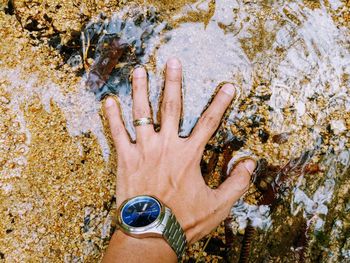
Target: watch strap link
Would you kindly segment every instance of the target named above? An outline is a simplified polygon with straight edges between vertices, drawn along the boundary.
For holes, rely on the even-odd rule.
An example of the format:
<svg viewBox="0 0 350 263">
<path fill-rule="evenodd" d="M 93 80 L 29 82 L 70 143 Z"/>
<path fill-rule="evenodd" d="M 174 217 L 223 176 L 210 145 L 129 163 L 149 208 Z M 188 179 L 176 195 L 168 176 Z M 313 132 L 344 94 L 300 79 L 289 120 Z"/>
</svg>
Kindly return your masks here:
<svg viewBox="0 0 350 263">
<path fill-rule="evenodd" d="M 175 252 L 178 258 L 178 260 L 180 260 L 185 251 L 187 244 L 187 242 L 185 234 L 182 228 L 173 214 L 169 208 L 166 208 L 166 213 L 170 214 L 169 215 L 163 234 L 164 237 L 169 244 Z"/>
</svg>

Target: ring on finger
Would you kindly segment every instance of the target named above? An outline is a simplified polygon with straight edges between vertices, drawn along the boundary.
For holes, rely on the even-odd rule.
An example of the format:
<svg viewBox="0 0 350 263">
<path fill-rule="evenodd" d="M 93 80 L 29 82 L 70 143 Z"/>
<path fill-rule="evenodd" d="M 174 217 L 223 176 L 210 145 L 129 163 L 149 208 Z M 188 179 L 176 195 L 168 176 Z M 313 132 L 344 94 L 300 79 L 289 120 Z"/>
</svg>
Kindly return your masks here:
<svg viewBox="0 0 350 263">
<path fill-rule="evenodd" d="M 232 157 L 227 166 L 227 170 L 226 172 L 228 176 L 234 168 L 242 161 L 249 159 L 250 159 L 256 162 L 257 164 L 257 165 L 253 173 L 251 178 L 251 182 L 255 182 L 256 176 L 256 172 L 259 168 L 259 160 L 257 156 L 256 156 L 251 152 L 249 150 L 241 149 Z"/>
<path fill-rule="evenodd" d="M 137 126 L 149 125 L 152 124 L 153 126 L 153 122 L 152 118 L 148 117 L 143 117 L 145 118 L 140 118 L 133 121 L 133 125 L 136 127 Z"/>
</svg>

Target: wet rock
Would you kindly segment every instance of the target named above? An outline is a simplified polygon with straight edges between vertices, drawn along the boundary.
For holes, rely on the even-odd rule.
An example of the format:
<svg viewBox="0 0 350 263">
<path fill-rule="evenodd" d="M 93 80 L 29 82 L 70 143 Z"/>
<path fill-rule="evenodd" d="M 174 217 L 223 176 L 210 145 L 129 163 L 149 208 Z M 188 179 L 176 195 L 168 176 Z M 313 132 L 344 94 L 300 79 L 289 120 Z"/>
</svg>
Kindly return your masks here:
<svg viewBox="0 0 350 263">
<path fill-rule="evenodd" d="M 331 124 L 326 131 L 326 126 L 330 120 L 343 119 L 345 127 L 349 124 L 346 121 L 348 115 L 345 111 L 335 108 L 334 104 L 341 105 L 335 98 L 334 103 L 329 103 L 329 112 L 338 111 L 339 115 L 316 112 L 321 108 L 324 109 L 329 101 L 327 101 L 327 94 L 323 94 L 321 78 L 313 73 L 318 71 L 318 61 L 312 61 L 315 56 L 304 57 L 303 54 L 312 54 L 319 47 L 328 47 L 326 40 L 320 41 L 317 29 L 318 22 L 325 21 L 324 27 L 337 42 L 341 41 L 337 36 L 343 33 L 337 31 L 335 23 L 325 20 L 332 15 L 323 11 L 327 9 L 327 2 L 322 9 L 317 10 L 314 12 L 308 8 L 304 16 L 301 12 L 305 8 L 301 2 L 298 6 L 297 17 L 302 17 L 302 27 L 295 27 L 290 21 L 278 20 L 279 11 L 283 7 L 278 3 L 263 10 L 254 10 L 254 7 L 261 6 L 259 1 L 250 1 L 251 5 L 242 5 L 236 11 L 234 20 L 229 21 L 238 25 L 240 22 L 243 28 L 234 28 L 236 34 L 239 30 L 246 36 L 250 32 L 258 32 L 254 35 L 259 37 L 252 37 L 250 40 L 243 40 L 249 43 L 264 38 L 274 42 L 275 36 L 268 34 L 262 38 L 260 32 L 264 32 L 264 30 L 257 30 L 251 26 L 256 23 L 263 28 L 266 21 L 276 22 L 273 24 L 273 31 L 278 30 L 283 37 L 277 35 L 277 41 L 270 48 L 264 43 L 257 41 L 251 45 L 252 49 L 262 44 L 257 53 L 260 54 L 257 61 L 253 63 L 256 70 L 259 71 L 259 65 L 262 62 L 262 70 L 264 74 L 261 74 L 265 80 L 271 81 L 272 84 L 261 84 L 260 75 L 258 73 L 256 80 L 260 86 L 253 90 L 250 96 L 241 103 L 242 123 L 237 124 L 237 131 L 232 132 L 236 137 L 233 140 L 237 140 L 239 144 L 233 143 L 237 149 L 242 146 L 243 141 L 244 147 L 251 148 L 261 156 L 258 157 L 267 158 L 269 163 L 281 167 L 280 164 L 286 163 L 280 157 L 281 150 L 289 153 L 284 155 L 284 159 L 294 158 L 293 154 L 299 156 L 299 153 L 307 145 L 305 142 L 311 142 L 307 136 L 311 133 L 317 136 L 320 131 L 323 139 L 322 143 L 323 153 L 332 153 L 328 146 L 331 144 L 335 150 L 333 152 L 339 152 L 336 147 L 343 147 L 345 150 L 349 149 L 348 142 L 343 137 L 344 133 L 339 134 L 342 136 L 333 136 L 340 139 L 338 141 L 332 139 L 332 136 L 338 131 L 333 131 Z M 17 255 L 24 255 L 23 258 L 17 260 L 25 261 L 31 258 L 38 261 L 42 260 L 40 253 L 25 255 L 26 248 L 25 247 L 32 238 L 26 240 L 15 235 L 28 227 L 19 220 L 10 227 L 8 226 L 14 222 L 14 218 L 8 216 L 9 208 L 12 211 L 18 202 L 23 202 L 23 190 L 17 193 L 15 189 L 28 189 L 25 187 L 27 183 L 31 185 L 39 185 L 41 189 L 47 189 L 48 192 L 53 186 L 61 191 L 62 194 L 57 201 L 57 191 L 54 191 L 52 196 L 47 194 L 42 198 L 50 201 L 50 208 L 61 208 L 63 203 L 67 204 L 65 211 L 61 213 L 58 221 L 59 225 L 55 225 L 56 221 L 50 221 L 50 210 L 46 211 L 48 209 L 41 209 L 43 206 L 38 201 L 27 216 L 36 224 L 48 222 L 47 233 L 56 231 L 58 226 L 64 225 L 67 228 L 66 234 L 60 242 L 41 234 L 38 227 L 35 233 L 40 238 L 44 237 L 46 244 L 41 242 L 38 246 L 33 244 L 32 251 L 42 251 L 43 249 L 47 252 L 46 258 L 58 258 L 63 256 L 63 252 L 73 256 L 66 259 L 67 261 L 79 261 L 79 258 L 84 258 L 86 261 L 97 261 L 100 258 L 100 251 L 103 251 L 103 245 L 97 241 L 102 232 L 100 228 L 93 229 L 95 219 L 91 216 L 90 223 L 86 225 L 91 227 L 88 230 L 91 235 L 87 237 L 85 243 L 81 239 L 70 238 L 81 234 L 84 214 L 81 207 L 95 203 L 97 207 L 103 206 L 106 211 L 112 206 L 109 204 L 109 197 L 100 202 L 101 191 L 107 196 L 109 191 L 112 194 L 116 192 L 113 183 L 115 180 L 115 174 L 107 178 L 104 164 L 94 157 L 101 153 L 92 147 L 81 146 L 79 141 L 74 143 L 70 142 L 69 138 L 59 137 L 57 144 L 50 139 L 50 146 L 46 148 L 40 144 L 47 144 L 46 138 L 58 135 L 58 131 L 65 129 L 65 127 L 59 127 L 55 132 L 47 133 L 48 127 L 53 130 L 56 127 L 46 120 L 40 117 L 42 114 L 41 107 L 35 107 L 35 112 L 31 106 L 27 111 L 25 107 L 22 110 L 33 135 L 30 154 L 34 157 L 28 161 L 28 167 L 25 169 L 25 180 L 20 180 L 11 195 L 9 206 L 3 206 L 4 215 L 0 217 L 5 221 L 3 231 L 5 233 L 7 228 L 15 229 L 10 238 L 19 246 L 7 247 L 6 244 L 0 250 L 6 253 L 6 258 L 15 258 Z M 83 1 L 81 5 L 78 3 L 74 10 L 77 12 L 71 11 L 64 0 L 59 3 L 50 0 L 43 4 L 39 4 L 40 1 L 16 1 L 16 4 L 21 2 L 25 3 L 25 7 L 22 6 L 22 12 L 19 4 L 16 6 L 15 14 L 19 14 L 21 25 L 18 24 L 17 26 L 7 22 L 16 20 L 7 14 L 3 16 L 4 20 L 3 26 L 8 28 L 2 34 L 4 41 L 14 48 L 4 48 L 6 56 L 2 57 L 4 66 L 9 65 L 21 68 L 23 64 L 32 69 L 29 71 L 38 75 L 41 78 L 47 72 L 53 77 L 57 75 L 60 79 L 59 81 L 53 80 L 66 93 L 69 93 L 71 89 L 67 87 L 77 86 L 75 82 L 73 85 L 67 85 L 67 79 L 71 79 L 71 76 L 63 75 L 60 67 L 57 67 L 55 73 L 45 66 L 48 61 L 51 66 L 53 59 L 48 51 L 52 49 L 44 45 L 48 42 L 44 41 L 35 46 L 27 47 L 28 30 L 23 30 L 21 26 L 24 25 L 30 15 L 38 22 L 37 28 L 45 28 L 45 30 L 33 31 L 29 34 L 47 36 L 54 48 L 61 49 L 63 45 L 62 56 L 64 56 L 64 62 L 73 67 L 79 67 L 80 71 L 85 61 L 88 62 L 86 69 L 90 69 L 94 63 L 98 63 L 98 58 L 95 57 L 99 45 L 102 47 L 102 43 L 97 43 L 102 34 L 97 35 L 95 40 L 90 41 L 90 44 L 95 43 L 94 45 L 91 45 L 84 60 L 80 35 L 86 21 L 95 16 L 97 11 L 99 13 L 101 10 L 111 9 L 113 13 L 115 10 L 110 6 L 120 1 L 104 1 L 104 3 L 109 3 L 105 9 L 99 4 L 103 2 Z M 287 224 L 293 226 L 294 225 L 289 223 L 283 213 L 284 210 L 289 216 L 291 201 L 284 198 L 286 195 L 294 196 L 286 187 L 288 187 L 287 183 L 282 185 L 278 196 L 282 198 L 276 202 L 280 206 L 273 211 L 273 224 L 270 233 L 258 232 L 253 241 L 250 262 L 263 262 L 265 260 L 273 261 L 300 262 L 291 258 L 288 253 L 292 245 L 295 249 L 299 249 L 301 245 L 293 241 L 292 243 L 286 241 L 295 240 L 287 233 L 297 232 L 298 227 L 289 227 L 287 231 L 278 231 Z M 253 134 L 261 133 L 259 130 L 270 132 L 271 123 L 274 127 L 272 135 L 283 131 L 279 131 L 279 124 L 283 123 L 276 118 L 262 124 L 256 128 L 252 129 L 245 123 L 248 113 L 250 117 L 253 111 L 256 114 L 264 117 L 266 120 L 271 120 L 269 114 L 279 114 L 279 111 L 288 108 L 286 111 L 283 111 L 281 116 L 288 124 L 295 125 L 295 130 L 292 126 L 293 134 L 282 146 L 273 145 L 271 138 L 264 145 L 256 136 L 250 136 Z M 300 99 L 299 91 L 305 91 L 304 86 L 309 88 L 306 91 L 316 88 L 318 91 L 317 96 L 311 93 L 304 96 L 316 96 L 316 97 L 306 102 L 307 115 L 310 114 L 321 121 L 316 124 L 325 126 L 315 127 L 313 131 L 302 133 L 303 129 L 298 123 L 294 123 L 293 119 L 298 111 L 295 110 L 295 103 Z M 131 54 L 131 55 L 121 56 L 120 61 L 124 63 L 117 63 L 111 72 L 106 84 L 113 86 L 118 93 L 124 87 L 126 92 L 129 92 L 127 83 L 113 83 L 113 80 L 120 80 L 120 76 L 129 76 L 129 61 L 136 61 L 135 58 L 146 58 L 142 53 L 142 49 L 133 50 L 137 43 L 130 45 L 130 49 L 127 48 L 124 54 Z M 298 174 L 310 172 L 317 173 L 314 177 L 307 174 L 300 180 L 302 185 L 297 187 L 304 187 L 305 184 L 306 191 L 315 192 L 320 183 L 316 180 L 323 181 L 325 179 L 335 177 L 332 175 L 326 177 L 316 164 L 303 166 L 303 168 L 288 172 L 282 172 L 286 182 L 290 179 L 297 178 Z M 225 150 L 224 144 L 213 142 L 214 147 L 210 149 L 205 149 L 216 153 L 208 155 L 213 157 L 206 169 L 207 174 L 213 175 L 213 179 L 220 171 L 223 150 L 228 159 L 232 157 L 232 150 Z M 313 262 L 326 261 L 329 260 L 328 254 L 334 255 L 340 246 L 339 244 L 329 241 L 320 244 L 313 239 L 310 243 L 315 244 L 311 249 L 315 255 Z M 320 61 L 325 65 L 324 70 L 330 66 L 330 74 L 323 71 L 321 73 L 322 80 L 332 79 L 331 77 L 333 75 L 341 81 L 341 77 L 337 76 L 337 72 L 343 74 L 341 57 L 334 57 L 335 65 L 340 65 L 334 72 L 332 64 L 328 65 L 326 60 Z M 255 185 L 256 187 L 252 187 L 254 191 L 268 192 L 270 185 L 279 180 L 271 180 L 271 171 Z M 322 215 L 322 219 L 328 221 L 330 226 L 335 222 L 335 214 L 338 213 L 335 207 L 342 203 L 341 198 L 338 203 L 335 195 L 333 203 L 329 203 L 328 208 L 331 209 L 327 219 Z M 281 104 L 276 106 L 271 102 L 273 99 L 278 99 L 280 89 L 286 89 L 286 93 L 282 93 L 282 96 L 290 94 L 294 86 L 297 90 L 293 93 L 293 97 L 289 97 L 290 101 L 283 100 Z M 78 142 L 83 157 L 73 158 L 73 164 L 65 167 L 66 159 L 79 154 L 74 150 Z M 239 242 L 240 237 L 235 236 L 235 243 L 229 249 L 239 256 L 239 250 L 241 246 Z M 313 66 L 313 72 L 296 70 L 298 66 L 303 66 L 303 60 Z M 216 260 L 210 257 L 212 252 L 214 254 L 217 253 L 217 246 L 209 249 L 205 258 L 208 263 Z M 10 163 L 13 159 L 7 159 L 9 153 L 13 152 L 11 149 L 14 147 L 2 146 L 5 150 L 0 153 Z M 323 233 L 328 240 L 332 238 L 336 240 L 339 236 L 328 230 Z M 37 192 L 28 192 L 28 200 L 41 201 L 37 198 Z M 342 83 L 335 82 L 334 85 L 330 83 L 330 90 L 339 84 L 347 86 L 349 80 L 347 75 L 343 79 L 348 78 Z M 5 123 L 5 120 L 15 119 L 3 110 L 1 117 Z M 300 83 L 299 75 L 310 75 L 307 83 Z M 65 185 L 58 184 L 59 182 L 54 180 L 56 177 L 60 182 L 72 182 L 74 187 L 68 188 Z M 334 178 L 338 188 L 342 187 L 348 183 L 339 181 L 339 178 Z M 45 166 L 46 155 L 52 156 L 50 166 Z M 134 22 L 136 28 L 142 24 L 143 18 L 136 19 Z M 342 174 L 344 169 L 336 169 L 336 167 L 331 167 L 335 171 L 334 174 L 339 175 Z M 316 14 L 323 14 L 317 21 L 308 19 Z M 1 172 L 6 175 L 10 172 L 6 171 L 9 167 L 7 163 L 4 168 L 0 164 L 0 169 L 6 170 Z M 50 250 L 49 248 L 53 246 L 65 247 L 65 250 Z M 332 157 L 329 162 L 323 165 L 326 167 L 334 164 L 335 159 Z M 93 245 L 100 250 L 95 254 L 89 250 Z M 241 14 L 244 18 L 254 17 L 254 21 L 240 20 Z M 15 105 L 16 97 L 11 93 L 11 100 L 14 99 L 13 103 L 8 105 L 11 106 Z M 283 60 L 281 65 L 279 58 L 293 58 L 293 61 Z M 252 110 L 245 111 L 245 105 L 253 105 Z M 22 57 L 18 64 L 12 61 L 13 58 Z M 269 87 L 276 96 L 271 99 L 269 93 Z M 13 129 L 11 123 L 0 129 Z M 167 5 L 166 9 L 169 10 L 169 16 L 172 16 L 174 12 Z M 94 136 L 82 138 L 87 141 L 93 141 Z M 264 106 L 272 112 L 261 113 Z M 144 36 L 145 41 L 152 41 L 153 35 L 150 37 Z M 329 253 L 324 253 L 324 250 L 318 248 L 325 247 L 329 248 Z M 61 63 L 61 59 L 55 55 L 55 63 Z M 343 253 L 348 253 L 349 243 L 348 241 Z M 109 14 L 101 18 L 102 25 L 107 17 L 111 17 Z M 308 223 L 313 224 L 308 220 L 313 216 L 318 217 L 319 215 L 307 215 Z M 254 202 L 259 200 L 253 196 L 248 201 Z M 331 45 L 333 50 L 339 50 L 338 45 Z M 56 117 L 61 115 L 54 111 L 50 114 Z M 23 34 L 23 38 L 19 39 L 12 36 Z M 335 21 L 342 13 L 337 12 L 336 17 L 333 17 Z M 339 54 L 344 55 L 345 60 L 348 52 L 341 52 Z M 341 262 L 349 258 L 339 258 L 337 262 Z M 265 20 L 260 15 L 272 16 Z M 191 255 L 194 263 L 197 260 L 193 259 L 198 253 Z M 174 1 L 172 6 L 184 1 Z M 348 92 L 345 89 L 344 96 L 347 99 Z M 48 83 L 48 80 L 43 78 L 42 83 Z M 345 204 L 348 196 L 342 197 Z M 94 7 L 89 9 L 84 6 L 85 4 L 88 8 L 93 3 Z M 263 102 L 270 100 L 271 106 Z M 0 103 L 1 110 L 7 108 Z M 350 209 L 343 209 L 345 215 Z M 9 136 L 0 137 L 3 138 L 11 139 L 12 137 Z M 215 10 L 215 13 L 220 11 L 220 6 Z M 222 50 L 228 54 L 231 52 L 230 50 Z M 92 106 L 91 102 L 86 101 L 86 104 Z M 239 129 L 242 129 L 247 132 L 243 134 Z M 36 134 L 39 134 L 41 138 L 36 139 Z M 349 227 L 342 231 L 346 234 Z M 99 209 L 93 215 L 99 215 Z M 348 7 L 341 12 L 348 12 Z M 189 32 L 194 26 L 189 25 Z M 201 44 L 195 46 L 196 49 L 200 48 Z M 299 55 L 302 60 L 295 60 Z M 202 245 L 196 246 L 199 251 Z M 51 154 L 51 150 L 55 150 L 55 154 Z M 327 57 L 319 56 L 320 60 Z M 212 62 L 208 61 L 209 66 L 212 66 Z M 289 48 L 293 53 L 287 53 Z M 74 169 L 69 170 L 74 163 Z M 293 182 L 290 182 L 291 187 L 294 187 Z M 58 211 L 54 217 L 59 217 Z M 40 218 L 46 219 L 40 223 Z M 288 3 L 283 3 L 284 6 L 290 5 Z M 159 21 L 151 22 L 156 25 Z M 52 22 L 57 31 L 50 24 Z M 74 200 L 74 203 L 70 203 L 70 199 Z M 298 239 L 303 235 L 298 235 L 296 239 Z M 225 1 L 216 1 L 218 4 Z M 331 49 L 326 50 L 333 54 Z M 97 173 L 99 176 L 90 176 Z M 178 25 L 173 25 L 175 30 Z M 48 182 L 50 187 L 45 187 Z M 281 204 L 281 199 L 286 201 Z M 94 14 L 91 10 L 97 10 Z M 304 111 L 302 107 L 299 113 Z M 200 257 L 199 261 L 205 261 Z M 168 1 L 157 1 L 166 3 Z M 36 15 L 38 11 L 41 15 Z M 292 107 L 293 112 L 288 107 Z M 190 43 L 191 35 L 188 40 Z M 1 258 L 5 257 L 2 253 Z M 71 3 L 67 4 L 73 7 Z M 75 40 L 69 43 L 71 39 Z M 272 57 L 269 57 L 269 54 L 272 54 Z M 85 73 L 79 71 L 79 74 Z M 220 232 L 214 233 L 220 235 Z M 108 240 L 108 234 L 105 239 Z M 228 262 L 237 262 L 237 260 Z M 232 9 L 229 10 L 231 15 Z M 238 35 L 237 38 L 243 37 Z M 310 237 L 314 234 L 311 232 Z M 190 54 L 194 54 L 191 50 Z M 4 84 L 7 88 L 8 84 Z M 298 133 L 296 137 L 294 133 Z M 28 137 L 29 142 L 31 137 Z M 112 208 L 111 211 L 116 211 Z M 25 8 L 25 15 L 23 10 Z M 46 173 L 48 171 L 53 173 Z"/>
<path fill-rule="evenodd" d="M 71 34 L 70 39 L 66 44 L 62 45 L 61 44 L 61 39 L 60 35 L 56 35 L 51 38 L 49 42 L 49 44 L 58 49 L 63 58 L 65 63 L 69 63 L 68 62 L 70 58 L 78 55 L 82 56 L 82 45 L 81 36 L 80 32 L 74 30 Z"/>
<path fill-rule="evenodd" d="M 265 130 L 259 130 L 258 133 L 258 135 L 262 143 L 266 143 L 268 141 L 269 137 L 269 133 Z"/>
<path fill-rule="evenodd" d="M 306 111 L 306 107 L 304 102 L 302 101 L 298 101 L 295 106 L 296 109 L 299 116 L 300 116 L 304 115 Z"/>
<path fill-rule="evenodd" d="M 282 144 L 287 142 L 291 134 L 287 132 L 284 133 L 278 134 L 277 134 L 272 137 L 272 141 L 273 143 Z"/>
<path fill-rule="evenodd" d="M 89 24 L 82 33 L 82 47 L 83 59 L 85 68 L 89 68 L 89 73 L 87 79 L 87 84 L 100 100 L 108 93 L 118 93 L 119 89 L 126 93 L 130 92 L 129 78 L 131 70 L 137 65 L 147 63 L 149 55 L 146 50 L 151 39 L 156 36 L 165 28 L 166 24 L 161 22 L 159 16 L 154 8 L 146 10 L 134 11 L 124 17 L 114 17 L 107 19 L 102 16 L 94 23 Z M 94 58 L 94 63 L 90 66 L 88 60 L 89 57 Z"/>
<path fill-rule="evenodd" d="M 341 133 L 345 131 L 346 129 L 346 127 L 343 120 L 332 120 L 330 124 L 330 128 L 336 135 Z"/>
<path fill-rule="evenodd" d="M 225 257 L 226 252 L 225 251 L 225 245 L 221 239 L 212 237 L 209 241 L 208 243 L 205 251 L 213 255 L 216 255 L 221 257 Z"/>
<path fill-rule="evenodd" d="M 41 27 L 39 23 L 35 18 L 31 17 L 29 17 L 24 26 L 24 28 L 31 32 L 36 31 L 41 31 L 45 29 L 46 28 Z"/>
<path fill-rule="evenodd" d="M 60 49 L 61 43 L 61 37 L 58 33 L 56 34 L 55 34 L 49 38 L 48 42 L 49 46 L 51 46 L 56 49 Z"/>
<path fill-rule="evenodd" d="M 11 101 L 9 99 L 4 96 L 0 96 L 0 104 L 7 104 Z"/>
<path fill-rule="evenodd" d="M 272 94 L 270 89 L 265 85 L 260 85 L 256 88 L 255 92 L 255 96 L 260 99 L 260 100 L 265 101 L 269 100 Z"/>
<path fill-rule="evenodd" d="M 255 128 L 260 126 L 265 122 L 265 118 L 259 115 L 253 114 L 255 115 L 250 116 L 248 119 L 249 127 Z"/>
<path fill-rule="evenodd" d="M 234 136 L 229 142 L 229 144 L 233 151 L 237 151 L 243 147 L 245 143 L 245 140 L 242 138 L 236 137 Z"/>
<path fill-rule="evenodd" d="M 15 13 L 15 9 L 13 0 L 9 0 L 6 8 L 5 9 L 5 14 L 12 15 L 16 14 Z"/>
</svg>

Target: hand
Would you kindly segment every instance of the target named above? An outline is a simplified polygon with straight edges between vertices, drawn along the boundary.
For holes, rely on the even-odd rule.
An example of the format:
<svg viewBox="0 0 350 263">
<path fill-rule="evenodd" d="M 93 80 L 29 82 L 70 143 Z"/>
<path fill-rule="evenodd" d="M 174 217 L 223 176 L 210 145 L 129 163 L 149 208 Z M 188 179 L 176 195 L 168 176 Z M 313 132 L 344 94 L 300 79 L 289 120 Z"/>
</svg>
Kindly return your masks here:
<svg viewBox="0 0 350 263">
<path fill-rule="evenodd" d="M 113 140 L 118 154 L 117 187 L 117 202 L 118 208 L 125 199 L 142 194 L 154 195 L 171 208 L 177 219 L 184 230 L 189 243 L 196 242 L 216 227 L 229 213 L 232 206 L 248 188 L 251 175 L 257 164 L 252 160 L 248 159 L 238 164 L 227 179 L 215 190 L 208 187 L 203 180 L 200 168 L 200 162 L 206 144 L 218 127 L 225 111 L 236 95 L 234 86 L 226 83 L 220 90 L 209 107 L 202 115 L 190 136 L 186 138 L 179 138 L 178 129 L 182 106 L 181 97 L 182 69 L 181 63 L 176 59 L 170 59 L 167 63 L 166 70 L 164 95 L 161 107 L 161 127 L 159 132 L 155 132 L 153 125 L 136 126 L 136 143 L 131 143 L 123 122 L 120 108 L 115 100 L 111 97 L 107 98 L 105 105 L 105 111 L 110 127 Z M 133 73 L 132 87 L 133 91 L 133 114 L 134 120 L 146 117 L 152 117 L 147 96 L 147 75 L 144 68 L 136 68 Z"/>
</svg>

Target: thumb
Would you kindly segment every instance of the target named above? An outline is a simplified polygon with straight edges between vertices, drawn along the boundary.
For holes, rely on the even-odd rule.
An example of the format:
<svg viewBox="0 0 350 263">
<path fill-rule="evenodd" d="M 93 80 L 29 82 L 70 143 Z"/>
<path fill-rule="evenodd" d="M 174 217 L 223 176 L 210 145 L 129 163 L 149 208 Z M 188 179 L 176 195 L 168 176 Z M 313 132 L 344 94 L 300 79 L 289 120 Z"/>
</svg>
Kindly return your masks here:
<svg viewBox="0 0 350 263">
<path fill-rule="evenodd" d="M 255 169 L 257 164 L 254 159 L 247 158 L 241 161 L 236 165 L 234 167 L 230 173 L 229 177 L 218 187 L 216 191 L 218 191 L 217 195 L 221 202 L 222 203 L 228 203 L 232 205 L 235 202 L 247 191 L 249 187 L 250 179 Z"/>
</svg>

